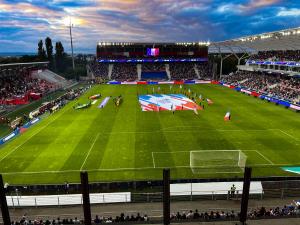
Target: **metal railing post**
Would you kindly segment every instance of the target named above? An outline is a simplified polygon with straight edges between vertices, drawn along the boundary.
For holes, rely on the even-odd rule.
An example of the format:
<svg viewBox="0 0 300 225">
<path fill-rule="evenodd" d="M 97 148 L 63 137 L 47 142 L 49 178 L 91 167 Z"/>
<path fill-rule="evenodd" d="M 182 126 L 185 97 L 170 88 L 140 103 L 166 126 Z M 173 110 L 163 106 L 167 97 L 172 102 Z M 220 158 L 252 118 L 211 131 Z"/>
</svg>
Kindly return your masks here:
<svg viewBox="0 0 300 225">
<path fill-rule="evenodd" d="M 11 223 L 10 219 L 9 210 L 8 208 L 6 196 L 5 189 L 4 187 L 2 174 L 0 174 L 0 205 L 2 216 L 3 224 L 6 225 L 10 225 Z"/>
</svg>

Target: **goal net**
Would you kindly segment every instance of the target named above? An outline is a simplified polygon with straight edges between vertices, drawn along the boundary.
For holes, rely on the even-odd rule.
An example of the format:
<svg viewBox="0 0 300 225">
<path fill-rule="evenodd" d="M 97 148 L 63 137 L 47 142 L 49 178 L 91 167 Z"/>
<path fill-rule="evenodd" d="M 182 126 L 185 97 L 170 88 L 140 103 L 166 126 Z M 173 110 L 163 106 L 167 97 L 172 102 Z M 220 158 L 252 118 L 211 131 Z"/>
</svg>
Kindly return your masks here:
<svg viewBox="0 0 300 225">
<path fill-rule="evenodd" d="M 239 173 L 243 172 L 246 164 L 247 157 L 242 151 L 238 150 L 202 150 L 198 151 L 190 151 L 190 168 L 194 174 L 201 173 Z"/>
</svg>

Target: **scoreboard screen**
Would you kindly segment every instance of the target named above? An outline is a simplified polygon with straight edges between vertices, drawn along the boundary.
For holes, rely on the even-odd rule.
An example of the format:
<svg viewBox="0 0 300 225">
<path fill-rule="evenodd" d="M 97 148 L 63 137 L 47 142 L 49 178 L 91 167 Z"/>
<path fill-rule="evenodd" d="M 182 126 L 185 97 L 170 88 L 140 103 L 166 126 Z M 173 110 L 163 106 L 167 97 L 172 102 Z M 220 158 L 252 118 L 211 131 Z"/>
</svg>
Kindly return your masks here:
<svg viewBox="0 0 300 225">
<path fill-rule="evenodd" d="M 147 56 L 158 56 L 159 54 L 159 48 L 147 48 Z"/>
</svg>

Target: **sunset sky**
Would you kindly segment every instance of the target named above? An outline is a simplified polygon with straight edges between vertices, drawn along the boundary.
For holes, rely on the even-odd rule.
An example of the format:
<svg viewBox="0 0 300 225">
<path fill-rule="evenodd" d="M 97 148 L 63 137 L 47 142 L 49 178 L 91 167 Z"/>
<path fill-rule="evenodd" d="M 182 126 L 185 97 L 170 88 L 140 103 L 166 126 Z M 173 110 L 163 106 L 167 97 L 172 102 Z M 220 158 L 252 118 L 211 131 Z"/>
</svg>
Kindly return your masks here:
<svg viewBox="0 0 300 225">
<path fill-rule="evenodd" d="M 113 41 L 162 42 L 219 41 L 247 35 L 255 34 L 300 26 L 300 0 L 230 0 L 226 1 L 216 0 L 79 0 L 75 1 L 65 0 L 0 0 L 0 52 L 36 52 L 38 40 L 50 36 L 54 42 L 60 40 L 64 45 L 66 50 L 69 51 L 69 35 L 67 26 L 70 16 L 74 24 L 73 32 L 75 52 L 94 53 L 97 41 Z"/>
</svg>

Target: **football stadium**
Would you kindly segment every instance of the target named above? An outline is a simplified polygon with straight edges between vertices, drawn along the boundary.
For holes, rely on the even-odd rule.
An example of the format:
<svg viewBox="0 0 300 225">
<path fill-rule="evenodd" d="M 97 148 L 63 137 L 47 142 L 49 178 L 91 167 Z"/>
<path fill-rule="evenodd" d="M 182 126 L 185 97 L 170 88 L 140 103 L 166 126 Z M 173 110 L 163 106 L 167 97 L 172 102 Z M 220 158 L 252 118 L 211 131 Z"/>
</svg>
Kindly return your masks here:
<svg viewBox="0 0 300 225">
<path fill-rule="evenodd" d="M 295 27 L 259 32 L 254 29 L 247 35 L 238 32 L 231 38 L 213 38 L 209 42 L 202 34 L 198 37 L 170 41 L 166 38 L 149 40 L 143 38 L 130 40 L 123 35 L 119 41 L 96 40 L 93 44 L 94 52 L 85 54 L 75 52 L 80 37 L 87 38 L 84 34 L 76 34 L 76 28 L 70 18 L 65 37 L 58 31 L 55 45 L 49 37 L 44 40 L 36 37 L 36 53 L 31 55 L 24 53 L 0 55 L 0 224 L 6 225 L 111 224 L 299 224 L 300 206 L 300 27 Z M 89 7 L 104 7 L 95 3 L 89 6 L 71 1 L 62 6 L 51 3 L 45 7 L 53 13 L 59 12 L 58 7 L 64 7 L 65 12 L 95 10 Z M 0 1 L 5 12 L 10 12 L 12 6 L 29 8 L 23 13 L 34 12 L 39 7 L 33 2 L 5 3 Z M 261 1 L 238 4 L 240 17 L 244 8 L 269 7 L 273 2 Z M 95 29 L 86 25 L 95 20 L 83 22 L 85 16 L 72 19 L 85 29 Z M 274 7 L 287 7 L 285 3 L 274 2 Z M 115 14 L 125 20 L 134 20 L 123 15 Z M 63 44 L 71 46 L 69 51 L 64 50 Z M 191 9 L 181 2 L 183 9 Z M 299 10 L 297 3 L 292 11 Z M 55 30 L 56 24 L 48 28 Z M 128 29 L 124 34 L 132 32 Z M 138 28 L 134 32 L 138 36 Z"/>
</svg>

